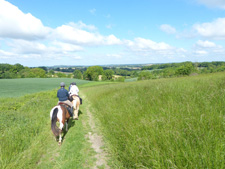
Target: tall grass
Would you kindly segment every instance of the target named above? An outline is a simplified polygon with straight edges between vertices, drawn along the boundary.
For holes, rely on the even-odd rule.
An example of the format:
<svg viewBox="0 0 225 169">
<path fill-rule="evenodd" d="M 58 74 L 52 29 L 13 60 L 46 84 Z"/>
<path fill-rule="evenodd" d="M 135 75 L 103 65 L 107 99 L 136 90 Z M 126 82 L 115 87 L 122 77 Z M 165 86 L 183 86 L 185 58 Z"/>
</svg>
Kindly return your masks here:
<svg viewBox="0 0 225 169">
<path fill-rule="evenodd" d="M 89 144 L 85 138 L 86 131 L 84 131 L 82 122 L 84 117 L 80 116 L 79 121 L 69 121 L 69 130 L 64 138 L 62 146 L 60 148 L 54 138 L 50 125 L 50 120 L 49 113 L 52 107 L 55 106 L 58 100 L 56 96 L 57 89 L 51 91 L 46 91 L 14 98 L 0 98 L 0 169 L 8 168 L 6 169 L 23 168 L 41 168 L 39 169 L 48 168 L 88 168 L 93 162 L 92 153 Z M 82 105 L 81 110 L 82 112 Z"/>
<path fill-rule="evenodd" d="M 95 117 L 100 120 L 103 132 L 112 154 L 118 163 L 114 162 L 114 167 L 121 168 L 225 168 L 225 73 L 216 73 L 218 74 L 202 75 L 193 77 L 166 79 L 126 83 L 110 85 L 89 88 L 83 90 L 89 100 L 92 104 Z"/>
<path fill-rule="evenodd" d="M 22 164 L 20 160 L 24 160 L 24 164 L 28 160 L 24 159 L 26 152 L 30 147 L 36 146 L 33 151 L 29 156 L 29 162 L 37 158 L 37 156 L 41 156 L 41 153 L 35 153 L 39 147 L 40 151 L 44 151 L 44 147 L 45 141 L 46 136 L 39 134 L 44 132 L 46 132 L 46 125 L 49 124 L 49 111 L 52 106 L 56 103 L 56 99 L 55 92 L 43 93 L 45 92 L 34 95 L 27 95 L 23 97 L 19 98 L 9 99 L 4 98 L 0 99 L 0 125 L 1 123 L 0 132 L 1 135 L 0 140 L 0 157 L 1 163 L 0 168 L 13 168 L 17 166 L 19 169 L 19 164 Z M 39 144 L 33 144 L 37 138 L 39 140 Z M 50 100 L 51 97 L 55 99 Z"/>
</svg>

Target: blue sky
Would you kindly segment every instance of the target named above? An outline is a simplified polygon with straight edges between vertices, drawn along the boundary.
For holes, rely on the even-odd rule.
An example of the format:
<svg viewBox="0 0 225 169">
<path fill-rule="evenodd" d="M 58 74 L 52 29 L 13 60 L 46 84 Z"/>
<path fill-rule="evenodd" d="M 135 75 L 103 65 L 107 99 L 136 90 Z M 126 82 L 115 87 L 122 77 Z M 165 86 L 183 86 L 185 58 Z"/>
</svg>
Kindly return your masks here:
<svg viewBox="0 0 225 169">
<path fill-rule="evenodd" d="M 0 63 L 14 64 L 19 63 L 25 66 L 42 66 L 65 65 L 91 65 L 124 64 L 164 63 L 190 61 L 194 62 L 213 61 L 225 61 L 225 0 L 126 0 L 84 0 L 80 1 L 76 0 L 24 0 L 20 1 L 16 0 L 0 0 Z"/>
</svg>

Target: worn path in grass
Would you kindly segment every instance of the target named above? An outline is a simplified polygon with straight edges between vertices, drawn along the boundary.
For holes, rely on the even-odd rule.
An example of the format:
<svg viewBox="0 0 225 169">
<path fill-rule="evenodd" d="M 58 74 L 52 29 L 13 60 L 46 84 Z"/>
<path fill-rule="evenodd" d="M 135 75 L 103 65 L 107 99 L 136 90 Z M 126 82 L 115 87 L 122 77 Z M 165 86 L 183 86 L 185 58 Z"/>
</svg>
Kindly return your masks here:
<svg viewBox="0 0 225 169">
<path fill-rule="evenodd" d="M 0 120 L 1 124 L 0 131 L 2 137 L 0 137 L 0 168 L 61 168 L 76 168 L 81 169 L 100 168 L 109 168 L 106 162 L 105 154 L 102 149 L 103 144 L 101 135 L 96 124 L 96 119 L 92 116 L 91 107 L 87 99 L 80 93 L 85 102 L 80 107 L 79 121 L 70 120 L 69 125 L 69 129 L 64 137 L 62 145 L 59 147 L 55 139 L 51 130 L 51 122 L 49 117 L 49 113 L 52 107 L 53 107 L 57 104 L 56 90 L 51 91 L 45 91 L 38 93 L 32 94 L 28 91 L 25 96 L 17 97 L 13 100 L 9 98 L 0 98 Z M 18 85 L 24 87 L 24 91 L 27 85 Z"/>
<path fill-rule="evenodd" d="M 91 146 L 94 150 L 96 154 L 95 153 L 95 158 L 96 160 L 94 165 L 93 168 L 96 169 L 100 167 L 102 167 L 106 169 L 108 169 L 110 168 L 107 163 L 107 154 L 104 149 L 103 151 L 104 144 L 104 140 L 103 142 L 102 136 L 97 126 L 96 125 L 96 121 L 93 116 L 91 111 L 90 110 L 90 104 L 86 105 L 85 112 L 87 117 L 83 124 L 85 124 L 84 125 L 86 129 L 88 125 L 89 127 L 88 126 L 89 131 L 87 135 L 86 133 L 86 138 L 88 138 L 88 139 L 91 144 Z M 88 101 L 86 97 L 84 95 L 83 98 L 84 99 L 87 104 L 88 102 Z"/>
<path fill-rule="evenodd" d="M 94 169 L 101 168 L 108 169 L 110 168 L 107 163 L 107 156 L 106 158 L 107 153 L 103 150 L 104 144 L 98 125 L 96 124 L 96 120 L 92 114 L 90 105 L 87 99 L 84 95 L 80 95 L 83 99 L 83 105 L 80 106 L 79 120 L 74 121 L 71 120 L 69 124 L 69 129 L 64 138 L 61 146 L 58 146 L 57 142 L 55 142 L 53 135 L 50 130 L 48 133 L 49 135 L 47 143 L 48 145 L 46 153 L 42 155 L 42 157 L 37 164 L 37 168 L 89 168 Z"/>
</svg>

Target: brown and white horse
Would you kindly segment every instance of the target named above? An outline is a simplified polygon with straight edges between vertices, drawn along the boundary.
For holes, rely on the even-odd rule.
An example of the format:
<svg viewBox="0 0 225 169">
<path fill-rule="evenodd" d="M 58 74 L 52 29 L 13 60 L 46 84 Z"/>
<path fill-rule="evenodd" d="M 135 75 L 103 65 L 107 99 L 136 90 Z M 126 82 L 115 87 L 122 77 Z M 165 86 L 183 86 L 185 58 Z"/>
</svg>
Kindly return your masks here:
<svg viewBox="0 0 225 169">
<path fill-rule="evenodd" d="M 50 110 L 51 127 L 53 133 L 57 138 L 59 135 L 59 145 L 61 145 L 62 139 L 62 134 L 64 125 L 66 125 L 66 131 L 68 131 L 68 124 L 70 117 L 70 115 L 66 107 L 62 104 L 58 105 L 52 108 L 51 112 Z M 58 120 L 59 124 L 59 129 L 56 124 Z"/>
<path fill-rule="evenodd" d="M 78 119 L 78 115 L 80 103 L 80 99 L 79 96 L 75 95 L 70 96 L 73 98 L 72 105 L 73 103 L 74 113 L 73 119 L 79 120 Z"/>
</svg>

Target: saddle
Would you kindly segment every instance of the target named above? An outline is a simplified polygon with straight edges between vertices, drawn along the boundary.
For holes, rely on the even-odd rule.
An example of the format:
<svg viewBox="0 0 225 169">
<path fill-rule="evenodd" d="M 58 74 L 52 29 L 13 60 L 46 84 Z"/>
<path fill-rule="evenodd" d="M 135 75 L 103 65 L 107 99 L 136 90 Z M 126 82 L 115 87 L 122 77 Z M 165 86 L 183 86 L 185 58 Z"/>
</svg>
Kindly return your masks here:
<svg viewBox="0 0 225 169">
<path fill-rule="evenodd" d="M 61 105 L 65 107 L 68 111 L 71 117 L 73 116 L 73 113 L 71 108 L 68 104 L 61 102 L 59 102 L 58 105 Z"/>
</svg>

